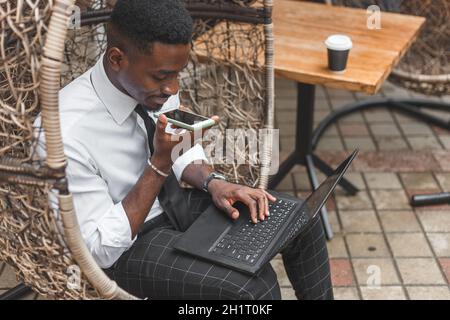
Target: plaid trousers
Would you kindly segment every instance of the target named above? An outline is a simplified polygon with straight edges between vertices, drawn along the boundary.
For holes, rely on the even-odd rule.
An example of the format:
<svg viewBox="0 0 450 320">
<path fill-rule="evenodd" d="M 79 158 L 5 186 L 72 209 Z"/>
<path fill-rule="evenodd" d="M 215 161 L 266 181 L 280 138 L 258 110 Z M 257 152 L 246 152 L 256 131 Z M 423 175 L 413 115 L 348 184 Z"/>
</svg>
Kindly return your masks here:
<svg viewBox="0 0 450 320">
<path fill-rule="evenodd" d="M 257 275 L 251 276 L 175 250 L 172 245 L 182 233 L 174 229 L 165 213 L 145 223 L 141 229 L 133 246 L 122 255 L 111 268 L 104 271 L 124 289 L 140 298 L 159 299 L 231 299 L 260 300 L 281 299 L 280 289 L 275 272 L 269 262 Z M 298 299 L 312 300 L 321 299 L 333 300 L 333 294 L 327 248 L 320 215 L 295 239 L 291 239 L 290 244 L 282 251 L 282 257 L 286 272 Z M 212 203 L 209 194 L 193 189 L 188 191 L 188 200 L 189 208 L 195 219 Z"/>
</svg>

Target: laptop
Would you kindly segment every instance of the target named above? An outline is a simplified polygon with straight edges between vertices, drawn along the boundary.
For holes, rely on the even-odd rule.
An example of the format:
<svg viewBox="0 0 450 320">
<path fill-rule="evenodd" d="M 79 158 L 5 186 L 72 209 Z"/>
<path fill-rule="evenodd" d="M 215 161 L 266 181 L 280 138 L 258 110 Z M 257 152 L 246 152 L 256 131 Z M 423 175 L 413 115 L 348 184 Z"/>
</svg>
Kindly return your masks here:
<svg viewBox="0 0 450 320">
<path fill-rule="evenodd" d="M 290 241 L 298 236 L 318 214 L 358 153 L 356 149 L 315 191 L 311 193 L 304 202 L 293 196 L 270 191 L 277 199 L 274 203 L 269 203 L 269 217 L 255 224 L 251 221 L 248 208 L 242 203 L 236 202 L 235 206 L 240 213 L 238 220 L 233 220 L 213 205 L 209 206 L 174 244 L 174 248 L 181 251 L 210 261 L 250 275 L 257 274 L 265 264 L 288 245 Z"/>
</svg>

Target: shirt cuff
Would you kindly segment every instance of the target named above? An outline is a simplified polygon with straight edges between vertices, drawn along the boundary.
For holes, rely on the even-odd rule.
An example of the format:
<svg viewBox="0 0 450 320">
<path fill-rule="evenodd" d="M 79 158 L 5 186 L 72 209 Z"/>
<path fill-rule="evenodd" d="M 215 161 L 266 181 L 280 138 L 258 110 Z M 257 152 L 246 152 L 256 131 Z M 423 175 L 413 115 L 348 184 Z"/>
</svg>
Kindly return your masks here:
<svg viewBox="0 0 450 320">
<path fill-rule="evenodd" d="M 98 228 L 100 235 L 100 239 L 102 246 L 107 246 L 119 248 L 130 248 L 135 241 L 137 237 L 131 238 L 132 235 L 130 223 L 125 211 L 121 202 L 119 202 L 111 208 L 105 216 L 103 216 L 99 222 Z"/>
<path fill-rule="evenodd" d="M 177 180 L 181 182 L 181 177 L 183 172 L 186 167 L 186 166 L 195 161 L 201 162 L 202 161 L 208 162 L 208 161 L 205 155 L 204 150 L 200 144 L 196 144 L 196 145 L 187 151 L 179 157 L 176 160 L 173 164 L 172 168 Z"/>
</svg>

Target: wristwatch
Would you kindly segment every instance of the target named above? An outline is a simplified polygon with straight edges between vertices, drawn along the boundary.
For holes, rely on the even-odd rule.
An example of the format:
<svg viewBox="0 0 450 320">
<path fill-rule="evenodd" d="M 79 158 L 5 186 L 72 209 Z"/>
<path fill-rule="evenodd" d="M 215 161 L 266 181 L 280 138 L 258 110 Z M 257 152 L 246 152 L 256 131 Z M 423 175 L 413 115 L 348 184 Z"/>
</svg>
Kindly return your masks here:
<svg viewBox="0 0 450 320">
<path fill-rule="evenodd" d="M 208 186 L 210 182 L 214 179 L 224 180 L 225 181 L 227 180 L 225 176 L 221 174 L 216 172 L 212 172 L 205 180 L 202 185 L 202 190 L 206 192 L 208 192 Z"/>
</svg>

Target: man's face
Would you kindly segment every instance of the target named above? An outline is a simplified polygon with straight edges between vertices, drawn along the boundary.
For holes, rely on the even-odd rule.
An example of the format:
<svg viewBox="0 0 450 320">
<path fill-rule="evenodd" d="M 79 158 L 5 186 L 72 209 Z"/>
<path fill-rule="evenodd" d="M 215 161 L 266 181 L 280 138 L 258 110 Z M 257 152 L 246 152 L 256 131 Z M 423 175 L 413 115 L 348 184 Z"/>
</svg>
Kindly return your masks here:
<svg viewBox="0 0 450 320">
<path fill-rule="evenodd" d="M 159 110 L 171 95 L 175 95 L 179 89 L 178 76 L 181 70 L 185 68 L 188 62 L 190 50 L 190 44 L 179 44 L 173 45 L 154 42 L 148 52 L 141 52 L 137 50 L 133 50 L 132 54 L 126 54 L 123 60 L 120 64 L 120 68 L 116 70 L 116 80 L 127 93 L 141 104 L 146 106 L 153 111 Z"/>
</svg>

